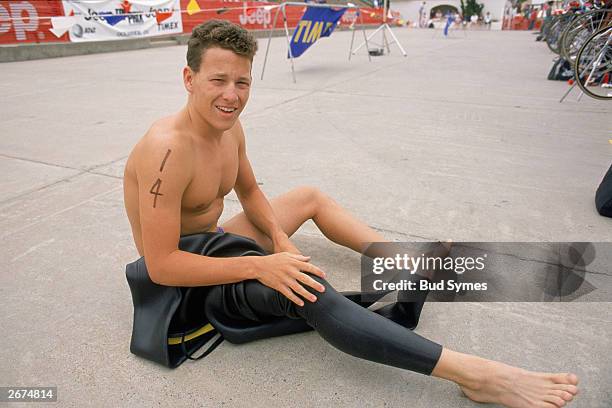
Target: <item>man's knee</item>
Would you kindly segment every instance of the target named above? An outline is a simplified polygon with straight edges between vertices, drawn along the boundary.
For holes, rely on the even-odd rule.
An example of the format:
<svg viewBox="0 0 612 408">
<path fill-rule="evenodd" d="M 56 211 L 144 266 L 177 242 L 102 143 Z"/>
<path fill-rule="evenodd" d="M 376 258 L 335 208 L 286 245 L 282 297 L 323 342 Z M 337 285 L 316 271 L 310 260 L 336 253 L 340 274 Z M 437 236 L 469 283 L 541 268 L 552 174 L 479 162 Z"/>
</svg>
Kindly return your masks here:
<svg viewBox="0 0 612 408">
<path fill-rule="evenodd" d="M 326 280 L 308 272 L 304 272 L 314 280 L 321 284 L 325 287 L 325 292 L 319 292 L 313 288 L 307 285 L 302 284 L 310 293 L 314 294 L 318 299 L 314 302 L 316 306 L 325 308 L 334 307 L 338 301 L 338 297 L 344 297 L 334 289 L 327 280 Z"/>
<path fill-rule="evenodd" d="M 317 188 L 313 186 L 302 186 L 293 190 L 299 195 L 303 205 L 310 209 L 310 213 L 314 216 L 320 208 L 334 201 L 328 196 Z"/>
</svg>

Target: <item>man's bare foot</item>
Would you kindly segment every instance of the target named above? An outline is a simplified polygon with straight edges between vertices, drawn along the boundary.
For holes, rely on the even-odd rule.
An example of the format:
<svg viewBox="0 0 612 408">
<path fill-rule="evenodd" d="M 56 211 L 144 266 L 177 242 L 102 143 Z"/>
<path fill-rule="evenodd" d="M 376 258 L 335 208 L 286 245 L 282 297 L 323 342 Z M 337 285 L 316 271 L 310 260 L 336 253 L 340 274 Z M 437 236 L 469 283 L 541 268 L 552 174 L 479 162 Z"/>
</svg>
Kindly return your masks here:
<svg viewBox="0 0 612 408">
<path fill-rule="evenodd" d="M 578 377 L 573 374 L 555 373 L 557 374 L 532 372 L 505 364 L 488 360 L 481 362 L 479 370 L 483 376 L 479 384 L 459 385 L 465 395 L 472 400 L 479 402 L 497 403 L 512 408 L 553 408 L 562 407 L 571 401 L 578 392 Z"/>
<path fill-rule="evenodd" d="M 478 402 L 497 403 L 510 408 L 556 408 L 566 406 L 578 393 L 578 377 L 573 374 L 557 373 L 553 374 L 533 372 L 475 356 L 457 352 L 443 347 L 441 356 L 432 373 L 433 376 L 450 380 L 458 384 L 467 397 Z"/>
</svg>

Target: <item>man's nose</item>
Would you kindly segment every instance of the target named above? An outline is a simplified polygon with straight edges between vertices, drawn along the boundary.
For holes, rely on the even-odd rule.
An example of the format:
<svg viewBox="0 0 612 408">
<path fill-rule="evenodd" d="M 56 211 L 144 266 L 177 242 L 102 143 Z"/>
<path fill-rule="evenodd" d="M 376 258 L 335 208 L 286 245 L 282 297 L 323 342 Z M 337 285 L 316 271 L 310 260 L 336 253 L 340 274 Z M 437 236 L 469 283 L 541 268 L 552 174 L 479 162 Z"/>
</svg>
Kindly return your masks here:
<svg viewBox="0 0 612 408">
<path fill-rule="evenodd" d="M 222 94 L 223 99 L 229 102 L 236 102 L 238 99 L 238 95 L 236 87 L 234 84 L 228 84 L 228 86 L 224 88 L 223 96 Z"/>
</svg>

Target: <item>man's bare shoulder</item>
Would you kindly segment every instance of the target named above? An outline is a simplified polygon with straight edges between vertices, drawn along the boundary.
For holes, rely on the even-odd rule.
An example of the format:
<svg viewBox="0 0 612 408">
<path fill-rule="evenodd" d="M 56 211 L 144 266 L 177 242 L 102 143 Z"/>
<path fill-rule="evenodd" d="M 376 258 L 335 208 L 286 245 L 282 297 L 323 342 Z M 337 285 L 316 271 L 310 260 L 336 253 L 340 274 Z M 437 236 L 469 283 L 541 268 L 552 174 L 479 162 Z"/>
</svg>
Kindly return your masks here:
<svg viewBox="0 0 612 408">
<path fill-rule="evenodd" d="M 173 148 L 177 151 L 189 152 L 192 148 L 192 138 L 178 126 L 175 115 L 162 118 L 154 122 L 137 144 L 135 150 L 137 148 L 143 152 L 162 150 L 169 147 Z"/>
<path fill-rule="evenodd" d="M 146 166 L 159 164 L 160 159 L 168 155 L 173 154 L 175 161 L 178 157 L 178 162 L 188 166 L 190 161 L 189 158 L 193 149 L 191 137 L 179 128 L 175 115 L 172 115 L 156 120 L 136 144 L 129 156 L 125 171 L 131 171 L 136 172 L 137 169 Z"/>
<path fill-rule="evenodd" d="M 236 142 L 238 146 L 244 145 L 245 141 L 245 137 L 243 128 L 239 118 L 234 125 L 233 124 L 232 128 L 227 131 Z"/>
</svg>

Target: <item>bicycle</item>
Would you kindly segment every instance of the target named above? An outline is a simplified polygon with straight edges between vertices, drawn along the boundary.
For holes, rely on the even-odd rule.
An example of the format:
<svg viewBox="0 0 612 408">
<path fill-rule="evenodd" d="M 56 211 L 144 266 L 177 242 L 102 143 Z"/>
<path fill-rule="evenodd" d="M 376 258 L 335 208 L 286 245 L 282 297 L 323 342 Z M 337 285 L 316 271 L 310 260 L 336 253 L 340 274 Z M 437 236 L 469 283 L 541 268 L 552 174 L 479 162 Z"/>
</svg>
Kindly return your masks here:
<svg viewBox="0 0 612 408">
<path fill-rule="evenodd" d="M 582 92 L 593 98 L 601 100 L 612 100 L 612 24 L 592 34 L 585 42 L 580 49 L 575 60 L 575 80 Z"/>
</svg>

